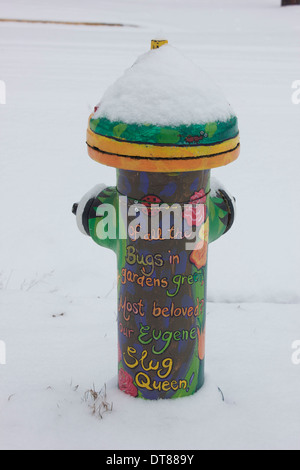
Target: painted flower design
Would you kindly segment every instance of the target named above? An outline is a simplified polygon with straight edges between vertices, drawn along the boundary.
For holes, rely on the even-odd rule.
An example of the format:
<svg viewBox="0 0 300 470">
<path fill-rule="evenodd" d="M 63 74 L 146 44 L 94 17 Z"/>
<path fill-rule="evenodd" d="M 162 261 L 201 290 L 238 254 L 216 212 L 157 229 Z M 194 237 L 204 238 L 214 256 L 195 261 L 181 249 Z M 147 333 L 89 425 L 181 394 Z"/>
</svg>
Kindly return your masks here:
<svg viewBox="0 0 300 470">
<path fill-rule="evenodd" d="M 208 243 L 205 241 L 201 240 L 197 245 L 195 249 L 191 254 L 190 257 L 190 262 L 195 265 L 198 270 L 206 266 L 207 262 Z"/>
<path fill-rule="evenodd" d="M 204 223 L 206 216 L 206 205 L 205 207 L 206 199 L 206 195 L 204 189 L 199 190 L 201 191 L 196 191 L 191 197 L 188 205 L 185 206 L 184 214 L 183 216 L 189 226 L 200 226 Z"/>
<path fill-rule="evenodd" d="M 138 391 L 136 387 L 133 382 L 133 379 L 130 374 L 128 374 L 125 370 L 121 368 L 119 371 L 119 386 L 120 390 L 134 397 L 137 397 L 138 393 Z"/>
</svg>

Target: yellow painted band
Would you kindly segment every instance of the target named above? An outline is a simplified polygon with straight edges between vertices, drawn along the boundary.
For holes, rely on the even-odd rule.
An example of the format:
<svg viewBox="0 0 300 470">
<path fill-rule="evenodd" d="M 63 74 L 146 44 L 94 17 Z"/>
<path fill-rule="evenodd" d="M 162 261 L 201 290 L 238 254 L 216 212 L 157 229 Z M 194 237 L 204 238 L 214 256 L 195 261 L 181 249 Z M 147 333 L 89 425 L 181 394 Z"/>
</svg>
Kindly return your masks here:
<svg viewBox="0 0 300 470">
<path fill-rule="evenodd" d="M 105 165 L 116 168 L 135 171 L 158 172 L 166 173 L 173 172 L 182 172 L 206 170 L 226 165 L 236 160 L 240 153 L 240 144 L 236 148 L 223 154 L 211 157 L 193 158 L 189 159 L 169 158 L 159 160 L 143 158 L 123 157 L 113 154 L 107 154 L 90 147 L 88 147 L 89 156 L 94 160 Z"/>
<path fill-rule="evenodd" d="M 135 143 L 126 141 L 122 141 L 100 135 L 95 133 L 88 127 L 87 134 L 87 144 L 91 147 L 102 152 L 126 157 L 151 158 L 155 158 L 174 159 L 178 158 L 182 159 L 187 158 L 199 158 L 228 152 L 236 149 L 240 142 L 239 135 L 236 137 L 218 144 L 206 146 L 205 145 L 195 146 L 176 146 L 149 144 Z"/>
</svg>

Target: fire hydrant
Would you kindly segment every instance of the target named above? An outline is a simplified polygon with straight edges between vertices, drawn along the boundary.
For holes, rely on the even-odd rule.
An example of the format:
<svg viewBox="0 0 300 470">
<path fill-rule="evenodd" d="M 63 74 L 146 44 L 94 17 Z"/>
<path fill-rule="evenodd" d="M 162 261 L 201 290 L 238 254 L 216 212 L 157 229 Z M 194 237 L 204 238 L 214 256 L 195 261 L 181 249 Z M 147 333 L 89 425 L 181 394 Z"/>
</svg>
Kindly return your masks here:
<svg viewBox="0 0 300 470">
<path fill-rule="evenodd" d="M 195 81 L 191 78 L 197 68 L 165 41 L 154 40 L 152 50 L 143 56 L 107 92 L 90 117 L 87 134 L 88 154 L 97 162 L 117 168 L 117 187 L 97 186 L 84 196 L 80 203 L 74 204 L 73 209 L 80 230 L 101 246 L 115 250 L 118 264 L 118 364 L 119 388 L 127 394 L 148 399 L 174 398 L 192 395 L 204 385 L 207 272 L 208 244 L 226 233 L 233 224 L 235 199 L 216 182 L 211 182 L 210 170 L 230 163 L 238 158 L 240 146 L 237 118 L 218 88 L 199 73 Z"/>
</svg>

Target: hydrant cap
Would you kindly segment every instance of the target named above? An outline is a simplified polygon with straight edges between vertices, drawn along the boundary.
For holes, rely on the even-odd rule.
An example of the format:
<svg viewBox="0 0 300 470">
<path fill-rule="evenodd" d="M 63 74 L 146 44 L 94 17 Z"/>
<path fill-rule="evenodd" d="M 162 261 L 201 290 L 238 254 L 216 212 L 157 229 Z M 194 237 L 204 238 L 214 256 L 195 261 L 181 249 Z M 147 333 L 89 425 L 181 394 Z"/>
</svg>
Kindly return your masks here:
<svg viewBox="0 0 300 470">
<path fill-rule="evenodd" d="M 174 172 L 204 170 L 226 165 L 237 159 L 240 151 L 240 142 L 237 118 L 218 86 L 196 65 L 168 44 L 168 40 L 152 40 L 151 51 L 141 56 L 130 69 L 108 89 L 90 117 L 87 134 L 88 154 L 95 160 L 106 165 L 127 170 L 157 172 Z"/>
</svg>

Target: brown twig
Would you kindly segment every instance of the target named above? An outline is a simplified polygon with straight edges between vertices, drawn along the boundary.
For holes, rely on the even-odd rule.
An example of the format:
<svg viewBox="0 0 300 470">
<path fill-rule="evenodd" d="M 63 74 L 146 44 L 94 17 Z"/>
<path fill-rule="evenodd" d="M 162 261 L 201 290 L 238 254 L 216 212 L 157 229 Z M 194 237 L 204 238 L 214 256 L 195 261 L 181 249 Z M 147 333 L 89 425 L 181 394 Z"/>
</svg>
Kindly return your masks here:
<svg viewBox="0 0 300 470">
<path fill-rule="evenodd" d="M 107 412 L 111 412 L 113 409 L 113 403 L 110 403 L 107 401 L 106 384 L 104 386 L 104 392 L 103 389 L 99 392 L 96 392 L 94 384 L 92 389 L 86 391 L 84 395 L 83 399 L 85 402 L 92 401 L 89 405 L 92 411 L 92 414 L 99 417 L 103 420 L 103 414 Z"/>
</svg>

